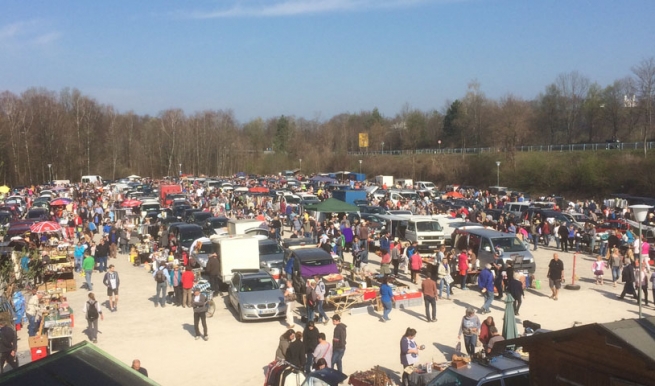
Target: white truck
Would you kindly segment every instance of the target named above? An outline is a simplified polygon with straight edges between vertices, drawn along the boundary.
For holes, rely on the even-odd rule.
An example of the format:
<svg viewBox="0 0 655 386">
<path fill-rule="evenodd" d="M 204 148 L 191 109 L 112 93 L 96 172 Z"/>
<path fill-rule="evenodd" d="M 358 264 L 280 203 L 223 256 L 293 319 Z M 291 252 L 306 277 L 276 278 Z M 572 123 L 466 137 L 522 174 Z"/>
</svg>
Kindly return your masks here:
<svg viewBox="0 0 655 386">
<path fill-rule="evenodd" d="M 251 236 L 241 235 L 234 236 L 230 235 L 221 236 L 215 235 L 210 238 L 213 247 L 213 251 L 217 254 L 220 265 L 220 277 L 223 283 L 228 283 L 232 278 L 233 270 L 260 270 L 259 246 L 259 242 L 257 238 Z"/>
<path fill-rule="evenodd" d="M 375 177 L 375 181 L 377 185 L 381 187 L 386 184 L 387 187 L 390 188 L 394 186 L 394 176 L 389 176 L 379 175 Z"/>
<path fill-rule="evenodd" d="M 418 191 L 419 190 L 427 190 L 432 191 L 437 189 L 436 185 L 432 182 L 428 181 L 417 181 L 416 183 Z"/>
<path fill-rule="evenodd" d="M 396 184 L 402 188 L 400 189 L 407 189 L 405 188 L 411 189 L 413 188 L 413 184 L 414 184 L 412 179 L 396 179 Z"/>
</svg>

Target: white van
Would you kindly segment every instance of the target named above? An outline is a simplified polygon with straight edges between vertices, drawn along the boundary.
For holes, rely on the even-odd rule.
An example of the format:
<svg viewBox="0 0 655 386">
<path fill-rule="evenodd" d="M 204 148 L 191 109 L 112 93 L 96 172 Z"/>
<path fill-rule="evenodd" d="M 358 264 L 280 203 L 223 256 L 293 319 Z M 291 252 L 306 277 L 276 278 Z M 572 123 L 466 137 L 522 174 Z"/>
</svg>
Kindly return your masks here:
<svg viewBox="0 0 655 386">
<path fill-rule="evenodd" d="M 435 184 L 431 182 L 427 181 L 417 181 L 416 183 L 418 191 L 419 190 L 430 190 L 428 191 L 436 190 L 437 188 Z"/>
<path fill-rule="evenodd" d="M 417 241 L 419 250 L 423 250 L 432 251 L 438 249 L 441 245 L 445 244 L 445 235 L 444 230 L 437 218 L 434 218 L 430 216 L 413 216 L 408 218 L 405 233 L 406 237 L 409 242 Z"/>
<path fill-rule="evenodd" d="M 409 189 L 413 188 L 413 180 L 411 179 L 396 179 L 396 185 L 397 185 L 404 189 L 405 188 L 409 188 Z"/>
<path fill-rule="evenodd" d="M 82 176 L 81 181 L 82 183 L 87 184 L 102 184 L 102 177 L 98 175 L 85 175 L 87 176 Z"/>
</svg>

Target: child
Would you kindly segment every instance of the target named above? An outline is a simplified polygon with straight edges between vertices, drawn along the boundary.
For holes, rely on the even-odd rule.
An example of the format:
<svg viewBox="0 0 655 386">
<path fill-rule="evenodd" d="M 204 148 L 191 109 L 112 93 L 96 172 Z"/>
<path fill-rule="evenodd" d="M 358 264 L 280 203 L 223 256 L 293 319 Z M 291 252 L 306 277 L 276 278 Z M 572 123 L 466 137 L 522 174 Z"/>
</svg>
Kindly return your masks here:
<svg viewBox="0 0 655 386">
<path fill-rule="evenodd" d="M 598 255 L 596 260 L 592 265 L 592 271 L 594 274 L 596 278 L 596 284 L 599 285 L 597 284 L 603 285 L 603 277 L 604 273 L 605 263 L 602 259 L 602 255 Z"/>
<path fill-rule="evenodd" d="M 137 261 L 138 257 L 138 253 L 136 247 L 133 245 L 130 250 L 130 261 L 134 266 L 138 266 L 140 265 L 140 261 Z"/>
</svg>

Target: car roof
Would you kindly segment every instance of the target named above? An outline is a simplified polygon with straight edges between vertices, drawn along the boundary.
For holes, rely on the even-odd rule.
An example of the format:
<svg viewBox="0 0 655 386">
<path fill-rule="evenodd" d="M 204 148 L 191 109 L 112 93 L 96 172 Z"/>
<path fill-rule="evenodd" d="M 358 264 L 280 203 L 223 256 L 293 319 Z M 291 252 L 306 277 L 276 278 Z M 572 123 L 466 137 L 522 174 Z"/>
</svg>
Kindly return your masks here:
<svg viewBox="0 0 655 386">
<path fill-rule="evenodd" d="M 233 274 L 241 276 L 243 278 L 247 278 L 266 277 L 273 277 L 267 271 L 261 270 L 256 271 L 258 272 L 253 272 L 249 270 L 241 271 L 236 270 Z"/>
<path fill-rule="evenodd" d="M 292 249 L 294 255 L 298 257 L 301 261 L 304 260 L 331 259 L 333 257 L 327 252 L 323 248 L 313 247 L 311 248 L 304 248 Z"/>
<path fill-rule="evenodd" d="M 202 227 L 196 224 L 192 224 L 184 223 L 184 225 L 180 225 L 177 227 L 179 231 L 184 230 L 188 230 L 197 229 L 201 231 L 202 231 Z"/>
<path fill-rule="evenodd" d="M 483 237 L 487 237 L 491 238 L 496 237 L 516 237 L 516 234 L 512 233 L 505 233 L 497 231 L 491 229 L 479 228 L 474 228 L 470 229 L 465 227 L 463 228 L 459 228 L 455 231 L 465 232 Z"/>
</svg>

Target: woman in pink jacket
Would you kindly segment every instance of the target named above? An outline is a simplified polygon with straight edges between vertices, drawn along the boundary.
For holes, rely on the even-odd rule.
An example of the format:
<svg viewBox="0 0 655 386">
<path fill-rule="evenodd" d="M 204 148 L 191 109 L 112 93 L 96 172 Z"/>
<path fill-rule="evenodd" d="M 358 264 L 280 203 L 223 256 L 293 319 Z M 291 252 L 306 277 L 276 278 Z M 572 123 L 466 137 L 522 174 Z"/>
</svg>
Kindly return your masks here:
<svg viewBox="0 0 655 386">
<path fill-rule="evenodd" d="M 460 276 L 461 280 L 461 289 L 463 290 L 467 290 L 466 286 L 467 274 L 469 266 L 468 256 L 465 250 L 464 250 L 459 254 L 458 261 L 458 272 Z"/>
<path fill-rule="evenodd" d="M 410 259 L 411 278 L 413 283 L 418 284 L 418 276 L 422 267 L 423 262 L 418 250 L 415 250 Z"/>
</svg>

